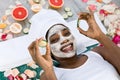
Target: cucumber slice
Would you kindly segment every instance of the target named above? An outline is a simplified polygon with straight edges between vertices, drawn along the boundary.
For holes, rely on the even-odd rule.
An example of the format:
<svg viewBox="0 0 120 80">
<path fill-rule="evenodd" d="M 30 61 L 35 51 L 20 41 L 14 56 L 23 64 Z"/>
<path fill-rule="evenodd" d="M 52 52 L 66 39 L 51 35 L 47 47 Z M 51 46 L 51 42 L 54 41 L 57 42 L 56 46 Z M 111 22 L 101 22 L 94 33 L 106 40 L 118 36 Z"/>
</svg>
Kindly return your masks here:
<svg viewBox="0 0 120 80">
<path fill-rule="evenodd" d="M 46 40 L 43 40 L 39 42 L 39 47 L 46 47 L 47 43 Z"/>
<path fill-rule="evenodd" d="M 68 19 L 68 15 L 66 13 L 62 15 L 65 20 Z"/>
<path fill-rule="evenodd" d="M 29 28 L 24 28 L 23 31 L 24 34 L 28 34 L 29 32 Z"/>
<path fill-rule="evenodd" d="M 40 3 L 40 0 L 32 0 L 36 3 Z"/>
<path fill-rule="evenodd" d="M 68 7 L 66 7 L 63 9 L 67 12 L 71 11 L 72 10 Z"/>
<path fill-rule="evenodd" d="M 73 13 L 71 12 L 67 12 L 67 15 L 70 17 L 74 16 L 73 15 Z"/>
</svg>

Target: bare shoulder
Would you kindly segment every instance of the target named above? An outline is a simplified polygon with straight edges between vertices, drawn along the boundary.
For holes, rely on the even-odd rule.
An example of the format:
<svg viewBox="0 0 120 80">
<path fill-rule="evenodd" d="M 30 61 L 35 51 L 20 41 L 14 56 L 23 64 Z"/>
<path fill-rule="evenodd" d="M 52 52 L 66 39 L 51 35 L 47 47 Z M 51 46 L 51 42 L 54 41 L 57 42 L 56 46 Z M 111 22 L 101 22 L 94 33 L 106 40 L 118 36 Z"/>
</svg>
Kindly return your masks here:
<svg viewBox="0 0 120 80">
<path fill-rule="evenodd" d="M 120 54 L 118 54 L 116 53 L 118 52 L 111 51 L 113 50 L 108 50 L 104 47 L 98 46 L 100 47 L 97 47 L 91 50 L 94 51 L 98 53 L 106 60 L 114 66 L 120 75 L 120 66 L 119 68 L 120 64 Z M 119 53 L 120 53 L 119 51 L 118 53 Z"/>
<path fill-rule="evenodd" d="M 115 56 L 114 53 L 111 52 L 103 46 L 98 46 L 94 48 L 93 47 L 92 51 L 96 52 L 101 55 L 104 59 L 111 63 L 111 61 L 115 59 L 116 58 L 110 56 Z"/>
<path fill-rule="evenodd" d="M 104 59 L 110 62 L 113 60 L 115 60 L 116 55 L 119 59 L 120 57 L 120 56 L 119 56 L 116 54 L 112 52 L 111 52 L 103 46 L 99 46 L 94 48 L 93 47 L 92 51 L 96 52 L 101 55 Z"/>
<path fill-rule="evenodd" d="M 103 47 L 99 46 L 96 47 L 91 50 L 99 54 L 104 58 L 106 58 L 106 55 L 110 52 L 106 51 L 108 50 Z"/>
</svg>

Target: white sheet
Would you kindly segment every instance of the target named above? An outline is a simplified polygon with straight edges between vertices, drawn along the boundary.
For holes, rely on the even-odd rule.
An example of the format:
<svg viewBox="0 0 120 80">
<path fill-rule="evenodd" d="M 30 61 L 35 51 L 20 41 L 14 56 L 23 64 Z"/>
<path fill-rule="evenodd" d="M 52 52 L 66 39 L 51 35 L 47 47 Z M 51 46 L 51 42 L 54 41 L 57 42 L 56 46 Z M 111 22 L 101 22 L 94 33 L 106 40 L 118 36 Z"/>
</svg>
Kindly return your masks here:
<svg viewBox="0 0 120 80">
<path fill-rule="evenodd" d="M 28 35 L 15 38 L 15 39 L 8 40 L 3 42 L 0 42 L 0 71 L 4 71 L 18 66 L 25 64 L 32 60 L 30 55 L 29 54 L 28 49 L 27 49 L 29 44 L 34 40 L 40 36 L 40 33 L 39 33 L 35 32 L 37 31 L 39 32 L 39 28 L 35 28 L 36 26 L 34 25 L 34 29 L 31 25 L 30 33 Z M 84 36 L 77 31 L 76 30 L 76 19 L 75 21 L 69 22 L 69 26 L 72 26 L 70 27 L 74 32 L 74 34 L 77 40 L 77 42 L 81 44 L 80 46 L 78 45 L 79 48 L 78 51 L 82 51 L 81 52 L 86 50 L 85 46 L 89 46 L 94 44 L 97 43 L 98 43 L 98 42 L 92 39 L 90 39 Z M 99 17 L 97 17 L 96 16 L 97 22 L 100 26 L 104 33 L 105 32 L 106 34 L 106 31 L 104 27 L 98 18 Z M 87 26 L 84 22 L 84 21 L 80 24 L 84 26 L 83 28 L 86 29 L 87 27 Z M 59 16 L 55 16 L 53 17 L 57 17 Z M 50 14 L 53 15 L 55 14 Z"/>
</svg>

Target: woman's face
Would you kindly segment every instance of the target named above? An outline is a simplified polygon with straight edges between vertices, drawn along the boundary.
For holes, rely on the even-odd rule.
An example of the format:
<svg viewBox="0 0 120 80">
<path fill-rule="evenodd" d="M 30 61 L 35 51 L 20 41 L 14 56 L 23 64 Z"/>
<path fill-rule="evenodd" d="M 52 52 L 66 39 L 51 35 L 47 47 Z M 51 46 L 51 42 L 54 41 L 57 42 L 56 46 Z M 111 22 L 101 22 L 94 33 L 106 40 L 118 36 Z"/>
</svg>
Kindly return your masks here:
<svg viewBox="0 0 120 80">
<path fill-rule="evenodd" d="M 50 45 L 52 53 L 54 56 L 62 58 L 66 58 L 73 57 L 75 54 L 76 47 L 75 46 L 75 40 L 73 36 L 70 32 L 68 28 L 63 25 L 56 25 L 54 26 L 49 30 L 48 35 L 48 42 Z"/>
</svg>

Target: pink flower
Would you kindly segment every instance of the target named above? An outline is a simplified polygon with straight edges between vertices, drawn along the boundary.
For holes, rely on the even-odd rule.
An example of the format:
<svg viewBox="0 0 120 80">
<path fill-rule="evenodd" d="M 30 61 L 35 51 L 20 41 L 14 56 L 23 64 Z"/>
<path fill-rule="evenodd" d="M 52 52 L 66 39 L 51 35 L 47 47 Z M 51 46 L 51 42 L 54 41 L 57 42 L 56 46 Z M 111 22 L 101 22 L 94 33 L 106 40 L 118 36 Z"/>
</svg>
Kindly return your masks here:
<svg viewBox="0 0 120 80">
<path fill-rule="evenodd" d="M 104 16 L 106 16 L 110 13 L 108 12 L 103 9 L 102 8 L 99 12 L 100 14 L 104 14 Z"/>
<path fill-rule="evenodd" d="M 14 80 L 14 76 L 11 74 L 6 78 L 9 80 Z"/>
<path fill-rule="evenodd" d="M 2 34 L 1 38 L 4 42 L 6 40 L 7 34 Z"/>
<path fill-rule="evenodd" d="M 95 11 L 97 9 L 96 5 L 90 4 L 88 7 L 93 11 Z"/>
<path fill-rule="evenodd" d="M 112 41 L 116 44 L 120 43 L 120 36 L 118 36 L 117 34 L 113 37 Z"/>
<path fill-rule="evenodd" d="M 23 72 L 30 78 L 32 78 L 36 76 L 36 72 L 32 70 L 28 69 L 27 69 Z"/>
<path fill-rule="evenodd" d="M 14 77 L 18 80 L 25 80 L 20 76 L 19 76 Z"/>
<path fill-rule="evenodd" d="M 89 1 L 87 0 L 82 0 L 82 2 L 86 2 L 85 3 Z"/>
</svg>

